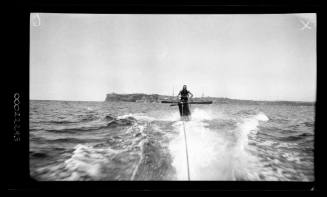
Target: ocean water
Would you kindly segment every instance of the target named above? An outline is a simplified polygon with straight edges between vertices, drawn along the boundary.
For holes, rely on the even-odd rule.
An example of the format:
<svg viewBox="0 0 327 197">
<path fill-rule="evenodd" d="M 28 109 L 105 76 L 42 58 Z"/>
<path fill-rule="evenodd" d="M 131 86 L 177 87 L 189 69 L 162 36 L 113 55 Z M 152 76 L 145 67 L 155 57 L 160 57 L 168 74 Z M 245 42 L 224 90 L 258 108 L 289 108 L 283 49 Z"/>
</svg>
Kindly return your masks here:
<svg viewBox="0 0 327 197">
<path fill-rule="evenodd" d="M 189 180 L 204 180 L 267 181 L 314 181 L 314 121 L 315 111 L 314 106 L 214 104 L 208 105 L 191 105 L 192 118 L 188 121 L 182 121 L 179 116 L 178 107 L 167 104 L 153 103 L 107 102 L 46 101 L 37 101 L 31 100 L 30 105 L 30 177 L 40 181 L 70 181 L 126 180 Z M 188 155 L 188 162 L 186 155 L 186 150 Z M 187 151 L 185 144 L 187 141 Z"/>
</svg>

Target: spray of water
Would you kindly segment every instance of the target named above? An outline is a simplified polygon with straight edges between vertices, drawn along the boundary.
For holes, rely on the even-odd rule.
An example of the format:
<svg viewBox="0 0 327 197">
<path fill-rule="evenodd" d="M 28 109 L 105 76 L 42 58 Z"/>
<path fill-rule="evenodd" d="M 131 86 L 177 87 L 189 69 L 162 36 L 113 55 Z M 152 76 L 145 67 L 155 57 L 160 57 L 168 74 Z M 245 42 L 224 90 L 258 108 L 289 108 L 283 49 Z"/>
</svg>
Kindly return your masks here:
<svg viewBox="0 0 327 197">
<path fill-rule="evenodd" d="M 255 134 L 260 121 L 266 121 L 269 119 L 262 113 L 260 113 L 255 116 L 245 119 L 237 125 L 237 129 L 231 131 L 215 130 L 211 129 L 208 126 L 207 120 L 211 120 L 218 121 L 214 115 L 214 113 L 199 109 L 195 109 L 192 115 L 192 120 L 184 123 L 188 142 L 189 163 L 191 180 L 249 180 L 247 179 L 254 180 L 259 179 L 257 171 L 258 171 L 258 159 L 247 151 L 249 134 Z M 183 123 L 179 121 L 173 125 L 178 134 L 176 138 L 171 141 L 170 145 L 170 149 L 173 156 L 173 165 L 176 169 L 176 179 L 181 180 L 187 180 L 187 167 L 183 131 Z"/>
</svg>

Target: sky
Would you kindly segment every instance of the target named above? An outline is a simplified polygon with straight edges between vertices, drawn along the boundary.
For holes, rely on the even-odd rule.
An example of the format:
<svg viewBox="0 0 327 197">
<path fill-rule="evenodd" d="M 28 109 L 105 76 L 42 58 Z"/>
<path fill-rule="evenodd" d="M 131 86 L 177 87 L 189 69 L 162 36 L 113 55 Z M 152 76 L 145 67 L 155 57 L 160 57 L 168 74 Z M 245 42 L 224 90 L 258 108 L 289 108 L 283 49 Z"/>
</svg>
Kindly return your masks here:
<svg viewBox="0 0 327 197">
<path fill-rule="evenodd" d="M 107 93 L 138 93 L 170 95 L 175 94 L 186 84 L 195 97 L 203 96 L 224 97 L 236 99 L 265 100 L 316 101 L 316 14 L 268 14 L 208 15 L 195 14 L 191 15 L 127 14 L 76 14 L 30 13 L 30 99 L 49 100 L 103 101 Z"/>
</svg>

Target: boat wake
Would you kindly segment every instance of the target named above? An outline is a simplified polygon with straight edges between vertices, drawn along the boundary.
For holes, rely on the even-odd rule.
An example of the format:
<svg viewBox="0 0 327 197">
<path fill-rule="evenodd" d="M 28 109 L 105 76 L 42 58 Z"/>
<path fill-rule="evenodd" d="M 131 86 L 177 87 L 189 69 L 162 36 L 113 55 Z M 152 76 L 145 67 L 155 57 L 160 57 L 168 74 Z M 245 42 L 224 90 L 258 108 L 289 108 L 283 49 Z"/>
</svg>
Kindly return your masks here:
<svg viewBox="0 0 327 197">
<path fill-rule="evenodd" d="M 252 152 L 255 150 L 249 144 L 249 140 L 255 136 L 259 123 L 268 119 L 263 113 L 259 113 L 253 116 L 239 120 L 239 123 L 229 119 L 229 117 L 223 117 L 223 114 L 215 114 L 209 111 L 195 109 L 192 115 L 192 120 L 184 123 L 180 121 L 173 124 L 179 135 L 170 143 L 170 147 L 173 157 L 173 165 L 176 169 L 177 175 L 177 179 L 182 180 L 187 180 L 187 165 L 189 165 L 190 171 L 190 180 L 259 180 L 260 176 L 258 163 L 258 158 Z M 184 135 L 183 130 L 185 127 L 188 146 L 189 164 L 186 163 Z M 231 124 L 220 124 L 219 129 L 211 125 L 222 123 L 227 122 Z"/>
</svg>

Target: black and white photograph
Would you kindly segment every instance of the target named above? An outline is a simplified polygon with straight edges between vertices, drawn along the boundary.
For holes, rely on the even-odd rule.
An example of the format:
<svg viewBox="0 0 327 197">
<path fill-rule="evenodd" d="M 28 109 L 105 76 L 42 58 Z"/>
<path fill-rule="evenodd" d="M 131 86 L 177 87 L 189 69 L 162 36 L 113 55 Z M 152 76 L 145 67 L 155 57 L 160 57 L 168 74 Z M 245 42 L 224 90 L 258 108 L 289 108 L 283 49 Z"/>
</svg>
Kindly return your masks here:
<svg viewBox="0 0 327 197">
<path fill-rule="evenodd" d="M 216 181 L 242 181 L 315 182 L 314 144 L 315 132 L 315 111 L 317 84 L 317 64 L 316 37 L 317 26 L 316 13 L 242 14 L 141 14 L 63 13 L 30 12 L 29 37 L 29 175 L 35 181 Z"/>
</svg>

